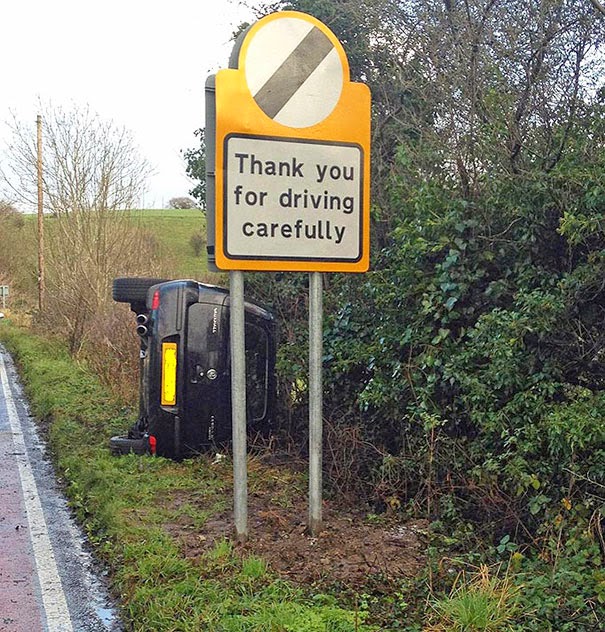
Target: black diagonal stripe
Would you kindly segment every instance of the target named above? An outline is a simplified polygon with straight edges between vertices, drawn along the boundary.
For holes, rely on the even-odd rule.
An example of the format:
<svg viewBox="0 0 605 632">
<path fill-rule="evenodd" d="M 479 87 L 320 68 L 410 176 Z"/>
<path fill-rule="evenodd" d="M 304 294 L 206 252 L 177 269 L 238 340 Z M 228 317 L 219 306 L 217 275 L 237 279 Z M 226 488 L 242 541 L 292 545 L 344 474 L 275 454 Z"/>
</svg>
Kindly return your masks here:
<svg viewBox="0 0 605 632">
<path fill-rule="evenodd" d="M 296 48 L 254 96 L 255 100 L 259 106 L 269 117 L 274 118 L 330 52 L 333 48 L 333 44 L 320 29 L 314 26 Z"/>
</svg>

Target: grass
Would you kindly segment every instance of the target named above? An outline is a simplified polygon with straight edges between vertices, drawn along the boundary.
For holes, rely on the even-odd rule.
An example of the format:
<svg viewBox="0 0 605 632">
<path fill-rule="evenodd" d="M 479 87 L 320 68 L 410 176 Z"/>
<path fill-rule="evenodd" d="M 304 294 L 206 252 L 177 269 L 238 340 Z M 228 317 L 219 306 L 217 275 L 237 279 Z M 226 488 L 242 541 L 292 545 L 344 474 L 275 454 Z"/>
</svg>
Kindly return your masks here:
<svg viewBox="0 0 605 632">
<path fill-rule="evenodd" d="M 512 625 L 519 610 L 519 588 L 513 585 L 509 578 L 500 578 L 497 571 L 492 573 L 487 565 L 482 565 L 470 579 L 461 574 L 449 595 L 434 602 L 433 606 L 439 622 L 428 629 L 435 632 L 505 632 L 512 629 Z"/>
<path fill-rule="evenodd" d="M 128 456 L 117 458 L 110 456 L 107 438 L 125 429 L 133 413 L 113 400 L 93 375 L 73 362 L 61 344 L 44 339 L 4 321 L 0 324 L 0 341 L 10 350 L 18 364 L 35 417 L 44 420 L 53 457 L 66 483 L 70 503 L 98 553 L 110 566 L 114 591 L 120 598 L 127 626 L 134 631 L 283 632 L 366 632 L 377 629 L 363 624 L 359 614 L 337 605 L 336 600 L 322 603 L 272 575 L 264 560 L 256 557 L 240 558 L 227 536 L 199 560 L 186 558 L 178 541 L 167 527 L 180 521 L 200 530 L 210 516 L 222 512 L 232 493 L 229 461 L 216 464 L 204 457 L 177 463 L 160 458 Z M 268 469 L 262 475 L 267 479 L 279 477 Z"/>
</svg>

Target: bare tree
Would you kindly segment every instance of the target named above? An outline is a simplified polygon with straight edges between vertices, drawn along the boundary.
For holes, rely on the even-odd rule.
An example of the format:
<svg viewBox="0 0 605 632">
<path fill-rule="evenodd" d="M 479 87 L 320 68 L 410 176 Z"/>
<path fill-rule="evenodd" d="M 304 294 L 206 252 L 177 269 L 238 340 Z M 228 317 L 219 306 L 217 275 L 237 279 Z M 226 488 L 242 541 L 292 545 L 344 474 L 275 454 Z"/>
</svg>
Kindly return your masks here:
<svg viewBox="0 0 605 632">
<path fill-rule="evenodd" d="M 148 232 L 128 213 L 116 211 L 74 211 L 69 214 L 60 214 L 48 222 L 47 240 L 47 312 L 44 316 L 44 322 L 67 339 L 72 354 L 77 355 L 86 343 L 97 339 L 97 331 L 104 330 L 102 321 L 112 312 L 111 281 L 115 276 L 154 276 L 159 272 L 155 242 Z"/>
<path fill-rule="evenodd" d="M 598 0 L 590 0 L 593 6 L 601 15 L 605 17 L 605 5 L 603 4 Z"/>
<path fill-rule="evenodd" d="M 46 250 L 47 310 L 40 317 L 45 325 L 65 337 L 73 354 L 79 353 L 88 340 L 93 339 L 102 319 L 111 311 L 111 279 L 116 276 L 154 273 L 156 264 L 154 243 L 149 235 L 126 209 L 132 208 L 143 191 L 146 179 L 150 171 L 148 163 L 139 155 L 130 132 L 102 119 L 88 109 L 43 109 L 44 164 L 43 177 L 44 196 L 47 206 L 54 216 L 47 221 Z M 17 200 L 34 207 L 37 196 L 36 134 L 34 126 L 21 122 L 14 116 L 9 126 L 12 133 L 7 149 L 7 161 L 2 173 Z"/>
<path fill-rule="evenodd" d="M 151 170 L 147 161 L 140 156 L 132 135 L 128 130 L 113 123 L 102 119 L 88 108 L 73 107 L 69 109 L 41 105 L 44 143 L 44 165 L 43 188 L 47 207 L 54 215 L 67 214 L 77 211 L 99 211 L 131 208 L 140 198 Z M 5 165 L 0 171 L 1 176 L 18 201 L 34 206 L 37 198 L 36 151 L 34 121 L 28 123 L 20 121 L 14 113 L 8 124 L 10 140 L 7 144 Z"/>
<path fill-rule="evenodd" d="M 583 107 L 591 102 L 603 83 L 605 31 L 603 21 L 594 18 L 601 0 L 580 3 L 540 0 L 445 0 L 431 4 L 421 0 L 393 0 L 383 13 L 390 32 L 388 73 L 372 87 L 375 114 L 373 161 L 387 173 L 394 168 L 392 158 L 415 165 L 419 177 L 425 179 L 455 179 L 466 196 L 472 198 L 486 181 L 486 174 L 496 171 L 513 175 L 537 168 L 551 170 L 559 161 Z M 379 36 L 371 39 L 372 50 L 382 42 Z M 373 0 L 370 5 L 381 5 L 382 0 Z"/>
</svg>

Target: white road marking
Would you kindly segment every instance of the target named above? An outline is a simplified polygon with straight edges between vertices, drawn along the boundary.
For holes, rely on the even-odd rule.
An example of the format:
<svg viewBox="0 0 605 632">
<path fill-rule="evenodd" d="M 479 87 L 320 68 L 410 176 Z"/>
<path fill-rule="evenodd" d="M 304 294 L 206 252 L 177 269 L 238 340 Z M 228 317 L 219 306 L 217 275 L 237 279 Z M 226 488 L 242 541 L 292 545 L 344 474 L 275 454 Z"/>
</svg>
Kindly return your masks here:
<svg viewBox="0 0 605 632">
<path fill-rule="evenodd" d="M 0 381 L 2 385 L 16 455 L 31 539 L 46 618 L 49 632 L 73 632 L 72 626 L 66 599 L 60 579 L 54 554 L 48 534 L 48 530 L 28 455 L 21 424 L 10 389 L 4 361 L 0 354 Z"/>
</svg>

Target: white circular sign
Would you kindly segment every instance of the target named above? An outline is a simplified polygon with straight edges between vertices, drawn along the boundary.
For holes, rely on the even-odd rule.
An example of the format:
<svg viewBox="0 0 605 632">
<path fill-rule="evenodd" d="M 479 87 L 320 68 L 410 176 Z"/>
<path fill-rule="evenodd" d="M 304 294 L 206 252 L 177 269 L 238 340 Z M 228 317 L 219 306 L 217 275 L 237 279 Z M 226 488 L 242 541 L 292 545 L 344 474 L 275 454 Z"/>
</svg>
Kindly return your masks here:
<svg viewBox="0 0 605 632">
<path fill-rule="evenodd" d="M 322 30 L 309 21 L 294 17 L 285 17 L 267 22 L 253 35 L 249 43 L 244 61 L 246 82 L 253 97 L 262 111 L 273 120 L 288 127 L 299 128 L 309 127 L 322 121 L 330 115 L 340 99 L 344 81 L 344 74 L 341 60 L 333 42 Z"/>
</svg>

